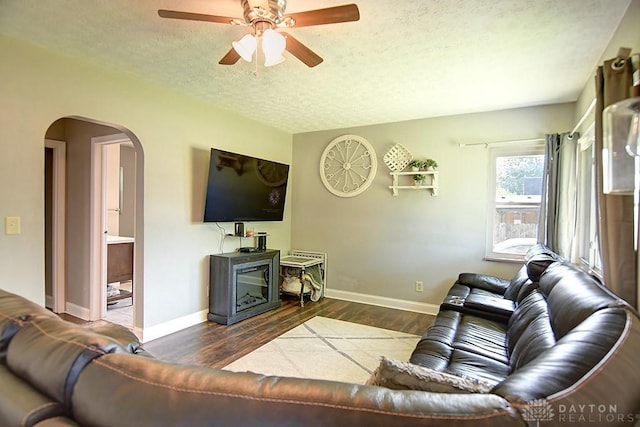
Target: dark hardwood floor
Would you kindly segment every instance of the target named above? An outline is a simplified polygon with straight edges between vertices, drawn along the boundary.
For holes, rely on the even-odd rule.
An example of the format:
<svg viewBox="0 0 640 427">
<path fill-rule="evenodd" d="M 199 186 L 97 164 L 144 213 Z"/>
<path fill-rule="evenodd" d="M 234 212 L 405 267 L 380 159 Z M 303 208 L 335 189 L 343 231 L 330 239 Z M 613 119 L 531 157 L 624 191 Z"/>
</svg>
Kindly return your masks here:
<svg viewBox="0 0 640 427">
<path fill-rule="evenodd" d="M 159 359 L 171 362 L 221 368 L 272 340 L 278 336 L 315 316 L 320 316 L 388 329 L 418 335 L 423 335 L 433 319 L 430 315 L 326 298 L 315 303 L 309 302 L 301 308 L 297 299 L 284 298 L 282 307 L 228 326 L 208 321 L 144 344 L 144 348 Z"/>
</svg>

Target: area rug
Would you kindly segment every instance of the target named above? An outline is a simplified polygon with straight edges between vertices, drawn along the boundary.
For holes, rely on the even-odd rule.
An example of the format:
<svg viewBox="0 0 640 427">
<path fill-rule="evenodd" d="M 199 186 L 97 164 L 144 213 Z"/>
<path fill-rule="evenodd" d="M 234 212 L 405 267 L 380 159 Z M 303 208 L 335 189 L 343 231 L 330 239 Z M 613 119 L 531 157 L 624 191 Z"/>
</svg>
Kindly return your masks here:
<svg viewBox="0 0 640 427">
<path fill-rule="evenodd" d="M 381 356 L 407 361 L 420 338 L 419 336 L 317 316 L 287 332 L 245 356 L 227 365 L 224 369 L 239 372 L 249 371 L 263 374 L 313 379 L 321 379 L 355 383 L 364 383 L 378 366 Z"/>
</svg>

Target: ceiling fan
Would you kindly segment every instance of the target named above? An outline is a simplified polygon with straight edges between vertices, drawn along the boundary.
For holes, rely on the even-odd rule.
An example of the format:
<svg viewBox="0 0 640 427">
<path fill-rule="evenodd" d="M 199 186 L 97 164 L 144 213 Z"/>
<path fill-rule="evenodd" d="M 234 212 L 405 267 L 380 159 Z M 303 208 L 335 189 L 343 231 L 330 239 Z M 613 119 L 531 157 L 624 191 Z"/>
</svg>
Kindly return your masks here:
<svg viewBox="0 0 640 427">
<path fill-rule="evenodd" d="M 356 21 L 360 19 L 359 10 L 356 4 L 350 4 L 301 12 L 285 15 L 286 5 L 286 0 L 241 0 L 244 13 L 242 19 L 223 16 L 159 9 L 157 14 L 163 18 L 167 18 L 222 23 L 252 27 L 252 34 L 247 34 L 240 40 L 232 43 L 232 47 L 218 63 L 224 65 L 233 65 L 241 58 L 251 62 L 260 41 L 265 58 L 265 66 L 276 65 L 284 60 L 282 54 L 285 49 L 309 67 L 313 67 L 321 63 L 323 59 L 306 46 L 284 31 L 275 31 L 285 28 L 311 26 Z"/>
</svg>

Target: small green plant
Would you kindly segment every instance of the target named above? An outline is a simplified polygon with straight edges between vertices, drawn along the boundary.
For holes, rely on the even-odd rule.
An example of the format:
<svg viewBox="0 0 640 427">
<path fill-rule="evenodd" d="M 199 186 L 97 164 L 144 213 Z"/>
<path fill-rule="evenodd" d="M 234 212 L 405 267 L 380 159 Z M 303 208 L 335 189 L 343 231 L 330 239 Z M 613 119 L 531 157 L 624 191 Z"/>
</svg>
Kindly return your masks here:
<svg viewBox="0 0 640 427">
<path fill-rule="evenodd" d="M 422 167 L 423 162 L 419 160 L 415 160 L 415 159 L 409 163 L 409 167 L 413 168 L 417 168 L 418 169 Z"/>
<path fill-rule="evenodd" d="M 420 185 L 421 184 L 425 181 L 426 177 L 426 175 L 422 174 L 417 174 L 413 175 L 414 182 L 416 185 Z"/>
<path fill-rule="evenodd" d="M 433 159 L 427 159 L 423 162 L 422 163 L 422 168 L 424 168 L 426 170 L 432 169 L 436 169 L 438 166 L 437 162 Z"/>
</svg>

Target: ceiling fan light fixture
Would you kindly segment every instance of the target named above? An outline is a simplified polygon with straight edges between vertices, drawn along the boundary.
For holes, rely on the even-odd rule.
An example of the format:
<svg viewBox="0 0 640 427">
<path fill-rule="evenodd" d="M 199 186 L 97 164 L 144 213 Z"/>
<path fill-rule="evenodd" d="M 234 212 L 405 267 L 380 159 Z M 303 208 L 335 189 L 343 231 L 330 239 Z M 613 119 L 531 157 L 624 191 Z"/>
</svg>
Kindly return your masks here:
<svg viewBox="0 0 640 427">
<path fill-rule="evenodd" d="M 251 62 L 253 54 L 256 50 L 257 46 L 257 42 L 255 37 L 251 34 L 247 34 L 238 41 L 232 42 L 233 49 L 247 62 Z"/>
<path fill-rule="evenodd" d="M 286 59 L 283 55 L 279 55 L 275 57 L 269 57 L 265 55 L 265 59 L 264 66 L 267 67 L 273 66 L 282 63 Z"/>
<path fill-rule="evenodd" d="M 284 37 L 272 29 L 266 29 L 262 36 L 262 47 L 265 57 L 265 66 L 272 66 L 282 62 L 286 59 L 282 55 L 286 47 L 286 41 Z"/>
<path fill-rule="evenodd" d="M 360 17 L 358 6 L 352 3 L 336 6 L 304 11 L 286 15 L 286 8 L 287 0 L 240 0 L 244 12 L 242 19 L 227 16 L 158 9 L 158 15 L 162 18 L 166 18 L 226 24 L 251 27 L 252 33 L 233 43 L 233 48 L 229 50 L 219 62 L 220 65 L 234 65 L 241 58 L 248 62 L 252 62 L 254 53 L 258 56 L 258 41 L 264 54 L 266 67 L 277 64 L 285 60 L 281 53 L 285 50 L 309 67 L 314 67 L 323 62 L 322 58 L 302 43 L 289 34 L 276 33 L 273 29 L 282 29 L 298 27 L 302 27 L 358 21 Z"/>
</svg>

